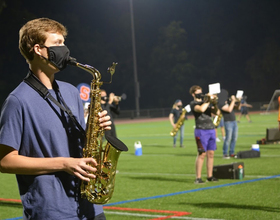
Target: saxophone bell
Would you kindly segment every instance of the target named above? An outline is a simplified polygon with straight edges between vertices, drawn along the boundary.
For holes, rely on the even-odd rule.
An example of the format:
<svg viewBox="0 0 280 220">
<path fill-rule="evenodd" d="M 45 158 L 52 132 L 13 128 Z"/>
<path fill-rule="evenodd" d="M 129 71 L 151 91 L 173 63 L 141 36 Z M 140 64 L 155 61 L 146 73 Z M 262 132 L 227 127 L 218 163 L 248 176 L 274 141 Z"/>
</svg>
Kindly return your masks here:
<svg viewBox="0 0 280 220">
<path fill-rule="evenodd" d="M 97 157 L 102 164 L 98 164 L 96 174 L 96 179 L 92 179 L 89 183 L 83 181 L 81 187 L 81 194 L 82 198 L 85 198 L 92 203 L 97 204 L 106 204 L 111 198 L 114 192 L 115 180 L 118 159 L 122 151 L 128 151 L 127 146 L 123 142 L 116 138 L 105 133 L 105 139 L 108 141 L 100 154 L 102 154 L 101 158 Z"/>
<path fill-rule="evenodd" d="M 122 141 L 115 137 L 110 135 L 107 135 L 105 132 L 105 139 L 115 148 L 120 151 L 128 151 L 128 148 L 127 147 Z"/>
</svg>

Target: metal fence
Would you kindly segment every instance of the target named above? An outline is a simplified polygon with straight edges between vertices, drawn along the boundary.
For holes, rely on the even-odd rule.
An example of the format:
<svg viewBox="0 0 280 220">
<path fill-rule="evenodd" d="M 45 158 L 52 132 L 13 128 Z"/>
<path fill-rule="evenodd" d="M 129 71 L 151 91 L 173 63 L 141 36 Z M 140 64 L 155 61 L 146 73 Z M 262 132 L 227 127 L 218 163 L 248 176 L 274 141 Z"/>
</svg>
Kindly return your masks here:
<svg viewBox="0 0 280 220">
<path fill-rule="evenodd" d="M 125 119 L 144 118 L 153 118 L 164 117 L 168 117 L 169 114 L 171 110 L 171 108 L 157 108 L 153 109 L 140 109 L 139 114 L 140 116 L 137 117 L 137 115 L 136 110 L 121 110 L 121 112 L 119 116 L 114 115 L 114 118 Z M 278 109 L 278 102 L 276 101 L 270 105 L 269 109 L 267 109 L 269 104 L 268 102 L 253 102 L 248 104 L 250 104 L 254 107 L 250 108 L 249 107 L 249 112 L 252 111 L 261 111 L 265 112 L 267 111 L 274 110 Z M 191 115 L 191 113 L 186 114 L 189 115 Z M 238 112 L 238 110 L 235 111 Z"/>
</svg>

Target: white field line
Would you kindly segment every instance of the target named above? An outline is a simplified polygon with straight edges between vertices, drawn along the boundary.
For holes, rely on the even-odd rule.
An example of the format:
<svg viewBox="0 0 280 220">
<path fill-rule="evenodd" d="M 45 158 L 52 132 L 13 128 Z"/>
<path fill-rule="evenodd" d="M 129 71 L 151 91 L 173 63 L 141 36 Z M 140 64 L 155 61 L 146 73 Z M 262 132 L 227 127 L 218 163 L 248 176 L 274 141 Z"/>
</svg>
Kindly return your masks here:
<svg viewBox="0 0 280 220">
<path fill-rule="evenodd" d="M 146 214 L 134 213 L 126 212 L 122 212 L 108 211 L 104 210 L 104 213 L 107 214 L 119 215 L 128 216 L 146 217 L 152 218 L 156 218 L 165 217 L 169 215 L 158 215 Z M 171 217 L 171 219 L 179 219 L 196 220 L 221 220 L 223 219 L 218 219 L 202 218 L 187 217 L 181 216 L 182 217 L 178 217 L 174 216 L 176 217 Z"/>
<path fill-rule="evenodd" d="M 194 174 L 184 174 L 168 173 L 147 173 L 125 172 L 120 172 L 120 171 L 116 174 L 121 175 L 133 175 L 138 176 L 136 175 L 141 176 L 150 176 L 148 175 L 153 176 L 180 176 L 182 177 L 186 176 L 190 176 L 192 177 L 196 175 Z M 266 176 L 262 175 L 245 175 L 246 178 L 253 178 L 251 179 L 258 178 L 265 178 L 271 176 L 271 175 Z M 276 178 L 280 178 L 280 177 L 276 177 Z"/>
<path fill-rule="evenodd" d="M 161 137 L 168 136 L 172 137 L 168 134 L 170 133 L 162 134 L 164 133 L 150 133 L 146 134 L 137 134 L 137 137 Z M 266 136 L 265 131 L 263 132 L 253 132 L 255 133 L 249 132 L 245 132 L 239 133 L 239 135 L 243 135 L 241 136 L 248 135 L 257 135 Z M 184 135 L 188 136 L 192 136 L 195 134 L 192 132 L 187 132 L 185 133 L 184 134 Z M 122 137 L 124 138 L 131 137 L 135 137 L 135 135 L 123 135 Z"/>
<path fill-rule="evenodd" d="M 275 158 L 280 157 L 280 153 L 279 155 L 267 155 L 261 154 L 261 157 L 271 158 Z M 143 153 L 143 156 L 158 156 L 162 157 L 164 155 L 162 154 L 151 154 Z M 165 154 L 164 157 L 174 157 L 174 155 L 172 154 Z M 133 157 L 136 155 L 132 154 L 122 154 L 122 156 L 133 156 Z M 220 157 L 224 156 L 221 154 L 215 154 L 215 158 Z M 233 161 L 236 162 L 239 162 L 237 161 L 241 159 L 236 159 L 238 160 L 227 160 L 231 162 Z M 151 146 L 150 144 L 149 146 Z"/>
</svg>

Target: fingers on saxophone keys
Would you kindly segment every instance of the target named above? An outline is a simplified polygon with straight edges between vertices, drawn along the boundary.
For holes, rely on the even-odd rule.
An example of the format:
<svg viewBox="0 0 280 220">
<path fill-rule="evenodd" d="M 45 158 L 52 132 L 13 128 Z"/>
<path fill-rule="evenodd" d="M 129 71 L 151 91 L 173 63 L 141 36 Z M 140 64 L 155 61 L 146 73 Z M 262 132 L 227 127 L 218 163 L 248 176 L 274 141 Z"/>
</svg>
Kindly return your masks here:
<svg viewBox="0 0 280 220">
<path fill-rule="evenodd" d="M 105 110 L 103 110 L 103 111 L 98 113 L 99 117 L 101 118 L 107 115 L 109 113 Z"/>
<path fill-rule="evenodd" d="M 105 110 L 99 113 L 100 119 L 99 117 L 100 126 L 104 128 L 105 130 L 109 130 L 111 129 L 110 125 L 113 123 L 110 121 L 110 117 L 111 116 L 107 115 L 107 111 Z"/>
<path fill-rule="evenodd" d="M 92 179 L 96 178 L 96 175 L 95 175 L 91 173 L 87 173 L 87 177 Z"/>
<path fill-rule="evenodd" d="M 87 181 L 91 181 L 89 180 L 92 179 L 96 178 L 96 175 L 94 174 L 97 170 L 98 169 L 89 165 L 85 165 L 87 166 L 84 166 L 80 174 L 81 174 L 83 180 Z M 96 162 L 94 161 L 93 165 L 96 165 Z"/>
<path fill-rule="evenodd" d="M 92 173 L 91 173 L 88 171 L 84 169 L 81 170 L 77 172 L 74 172 L 74 174 L 82 180 L 89 182 L 91 178 L 92 179 L 96 178 L 96 176 Z"/>
<path fill-rule="evenodd" d="M 81 179 L 88 182 L 91 180 L 89 179 L 95 179 L 96 177 L 94 174 L 88 173 L 80 176 L 83 177 Z"/>
<path fill-rule="evenodd" d="M 97 169 L 92 167 L 92 166 L 97 166 L 97 164 L 96 160 L 90 157 L 85 157 L 87 158 L 83 158 L 81 159 L 85 162 L 84 163 L 93 165 L 89 167 L 91 167 L 94 169 Z M 97 171 L 95 170 L 89 170 L 92 171 Z"/>
</svg>

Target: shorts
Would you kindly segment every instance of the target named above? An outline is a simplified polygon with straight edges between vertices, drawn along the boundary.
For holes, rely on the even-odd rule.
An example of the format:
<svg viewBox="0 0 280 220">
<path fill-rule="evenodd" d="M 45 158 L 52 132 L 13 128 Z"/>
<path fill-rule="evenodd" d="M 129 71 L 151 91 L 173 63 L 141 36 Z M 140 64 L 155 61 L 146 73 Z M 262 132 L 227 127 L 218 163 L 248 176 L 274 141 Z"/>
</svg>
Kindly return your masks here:
<svg viewBox="0 0 280 220">
<path fill-rule="evenodd" d="M 243 115 L 247 115 L 248 113 L 248 109 L 246 108 L 247 109 L 243 108 L 245 109 L 241 109 L 241 114 Z"/>
<path fill-rule="evenodd" d="M 206 151 L 213 150 L 213 151 L 217 149 L 216 142 L 216 134 L 215 129 L 208 130 L 200 129 L 195 129 L 195 137 L 197 145 L 198 150 L 199 152 L 202 146 L 205 152 Z"/>
</svg>

